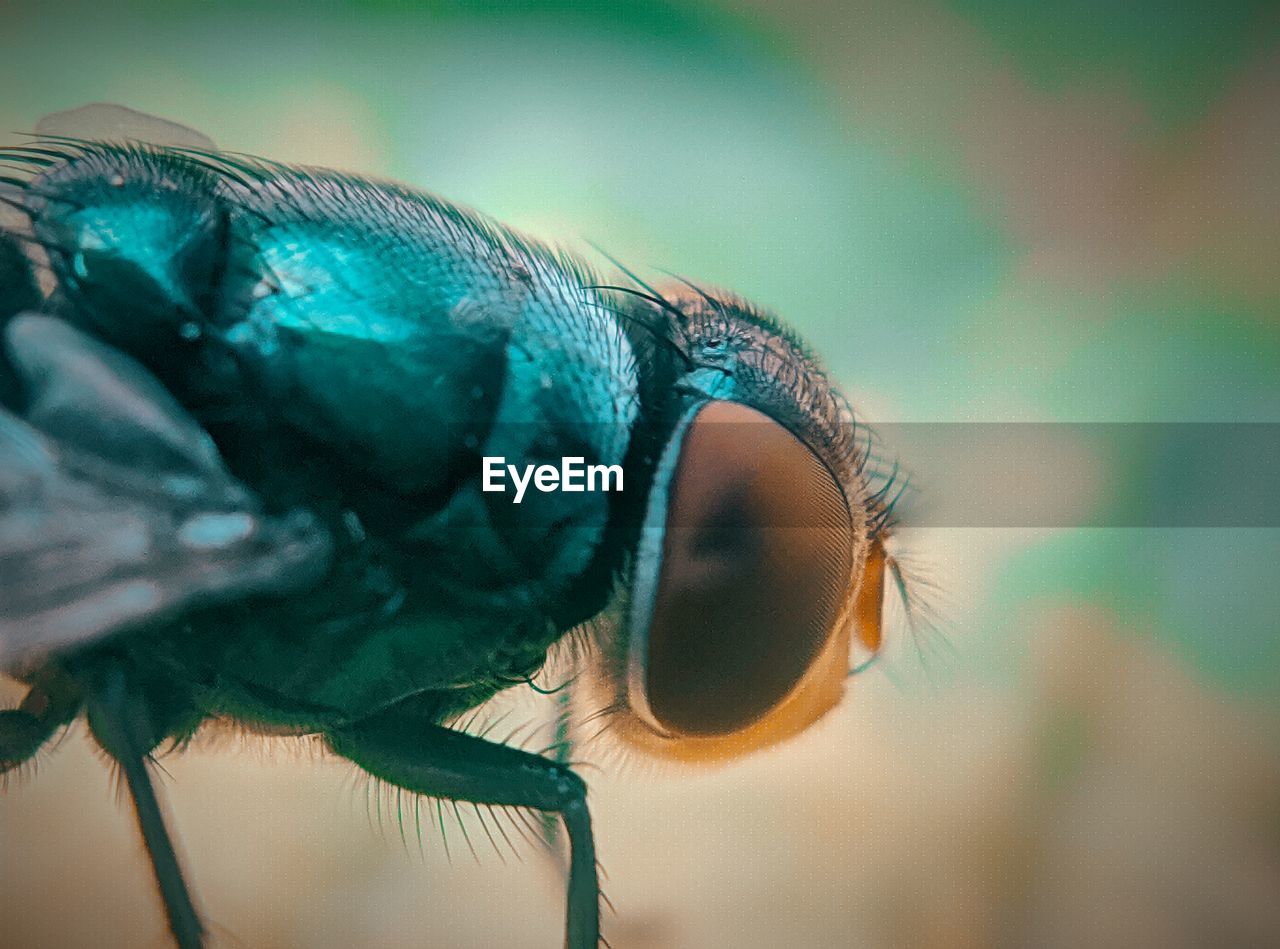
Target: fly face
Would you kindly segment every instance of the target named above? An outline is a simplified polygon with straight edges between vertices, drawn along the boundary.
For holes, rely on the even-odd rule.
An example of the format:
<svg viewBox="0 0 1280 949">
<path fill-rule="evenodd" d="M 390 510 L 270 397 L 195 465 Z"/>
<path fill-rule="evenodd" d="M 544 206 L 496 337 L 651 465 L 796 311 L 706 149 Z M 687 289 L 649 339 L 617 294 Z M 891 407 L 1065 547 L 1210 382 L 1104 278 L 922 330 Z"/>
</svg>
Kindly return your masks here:
<svg viewBox="0 0 1280 949">
<path fill-rule="evenodd" d="M 726 759 L 776 742 L 804 729 L 839 703 L 854 647 L 874 652 L 879 648 L 887 514 L 880 498 L 871 493 L 864 468 L 867 440 L 858 436 L 851 410 L 801 343 L 771 319 L 737 298 L 698 291 L 668 299 L 661 313 L 679 365 L 665 413 L 676 418 L 654 467 L 618 629 L 600 652 L 593 698 L 615 711 L 614 731 L 622 740 L 650 754 L 687 761 Z"/>
</svg>

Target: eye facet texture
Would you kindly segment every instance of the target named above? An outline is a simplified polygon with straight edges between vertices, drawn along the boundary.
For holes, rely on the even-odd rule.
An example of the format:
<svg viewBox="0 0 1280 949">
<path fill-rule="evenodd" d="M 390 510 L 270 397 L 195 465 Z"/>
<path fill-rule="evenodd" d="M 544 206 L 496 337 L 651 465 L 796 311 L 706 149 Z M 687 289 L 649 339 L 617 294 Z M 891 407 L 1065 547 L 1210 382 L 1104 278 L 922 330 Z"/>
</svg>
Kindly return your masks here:
<svg viewBox="0 0 1280 949">
<path fill-rule="evenodd" d="M 650 715 L 668 732 L 691 735 L 724 735 L 752 725 L 789 694 L 832 635 L 850 584 L 853 530 L 848 505 L 832 474 L 795 435 L 757 410 L 733 402 L 710 402 L 698 411 L 685 430 L 670 480 L 654 489 L 667 492 L 663 541 L 648 626 L 631 634 L 646 637 L 642 686 Z"/>
</svg>

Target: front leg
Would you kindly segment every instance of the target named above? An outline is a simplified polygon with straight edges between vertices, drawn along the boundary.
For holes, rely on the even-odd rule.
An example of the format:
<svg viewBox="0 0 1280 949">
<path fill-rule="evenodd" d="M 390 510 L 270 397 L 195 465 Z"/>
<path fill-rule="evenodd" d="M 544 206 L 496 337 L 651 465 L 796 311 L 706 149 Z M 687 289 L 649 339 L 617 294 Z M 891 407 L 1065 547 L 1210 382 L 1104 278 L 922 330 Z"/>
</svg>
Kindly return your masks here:
<svg viewBox="0 0 1280 949">
<path fill-rule="evenodd" d="M 335 753 L 350 760 L 374 776 L 400 788 L 424 795 L 471 803 L 533 808 L 558 815 L 564 820 L 570 852 L 566 939 L 567 949 L 596 949 L 599 938 L 598 886 L 594 847 L 584 782 L 566 766 L 534 754 L 449 729 L 435 723 L 391 710 L 331 732 L 327 740 Z"/>
</svg>

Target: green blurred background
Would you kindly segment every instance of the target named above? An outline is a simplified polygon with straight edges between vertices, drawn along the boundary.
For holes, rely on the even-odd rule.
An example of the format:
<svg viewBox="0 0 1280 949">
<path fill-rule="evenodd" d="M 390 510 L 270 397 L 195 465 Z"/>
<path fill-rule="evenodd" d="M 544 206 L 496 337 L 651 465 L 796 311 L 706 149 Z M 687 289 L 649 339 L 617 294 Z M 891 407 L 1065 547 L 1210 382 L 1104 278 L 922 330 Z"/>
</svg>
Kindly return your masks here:
<svg viewBox="0 0 1280 949">
<path fill-rule="evenodd" d="M 585 252 L 588 238 L 639 269 L 663 267 L 736 290 L 784 315 L 823 354 L 864 415 L 876 421 L 1280 421 L 1280 16 L 1272 3 L 1087 2 L 1035 5 L 998 0 L 823 2 L 336 3 L 308 6 L 125 1 L 112 6 L 9 2 L 0 7 L 0 129 L 29 130 L 40 114 L 106 99 L 196 126 L 227 148 L 405 180 Z M 842 711 L 791 745 L 716 773 L 688 775 L 612 765 L 588 774 L 616 916 L 605 925 L 614 949 L 656 946 L 1280 945 L 1280 529 L 922 529 L 907 539 L 945 592 L 946 639 L 923 664 L 900 633 L 884 668 L 856 678 Z M 405 855 L 394 827 L 370 835 L 347 769 L 303 755 L 208 742 L 166 764 L 172 808 L 203 906 L 227 946 L 555 946 L 560 938 L 560 887 L 548 865 L 472 859 L 454 833 L 452 869 L 435 839 Z M 162 945 L 163 930 L 126 814 L 117 812 L 102 768 L 78 733 L 0 802 L 0 946 Z M 1162 489 L 1080 459 L 1092 496 Z"/>
</svg>

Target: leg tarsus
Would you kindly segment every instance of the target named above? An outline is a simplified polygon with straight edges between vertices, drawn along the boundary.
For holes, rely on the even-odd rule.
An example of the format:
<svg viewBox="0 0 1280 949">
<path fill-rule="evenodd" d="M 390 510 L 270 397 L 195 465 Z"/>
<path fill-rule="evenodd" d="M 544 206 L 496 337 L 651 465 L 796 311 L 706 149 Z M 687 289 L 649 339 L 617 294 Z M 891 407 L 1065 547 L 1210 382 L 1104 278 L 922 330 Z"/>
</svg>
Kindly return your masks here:
<svg viewBox="0 0 1280 949">
<path fill-rule="evenodd" d="M 582 946 L 595 949 L 599 940 L 599 891 L 593 835 L 591 830 L 589 813 L 584 795 L 569 802 L 561 812 L 569 841 L 570 859 L 566 944 L 572 949 Z"/>
<path fill-rule="evenodd" d="M 554 742 L 550 748 L 551 759 L 568 768 L 574 746 L 574 742 L 570 734 L 569 718 L 571 698 L 569 682 L 555 694 L 556 712 Z M 560 824 L 555 815 L 545 813 L 540 828 L 541 836 L 547 847 L 548 858 L 553 864 L 561 877 L 566 879 L 570 869 L 563 849 L 560 844 Z"/>
<path fill-rule="evenodd" d="M 202 949 L 204 929 L 185 883 L 173 844 L 165 826 L 160 803 L 147 768 L 147 756 L 157 742 L 144 705 L 128 692 L 123 671 L 117 667 L 109 670 L 102 678 L 102 686 L 89 700 L 90 725 L 102 746 L 121 765 L 134 805 L 139 827 L 145 843 L 165 909 L 171 933 L 180 949 Z"/>
</svg>

